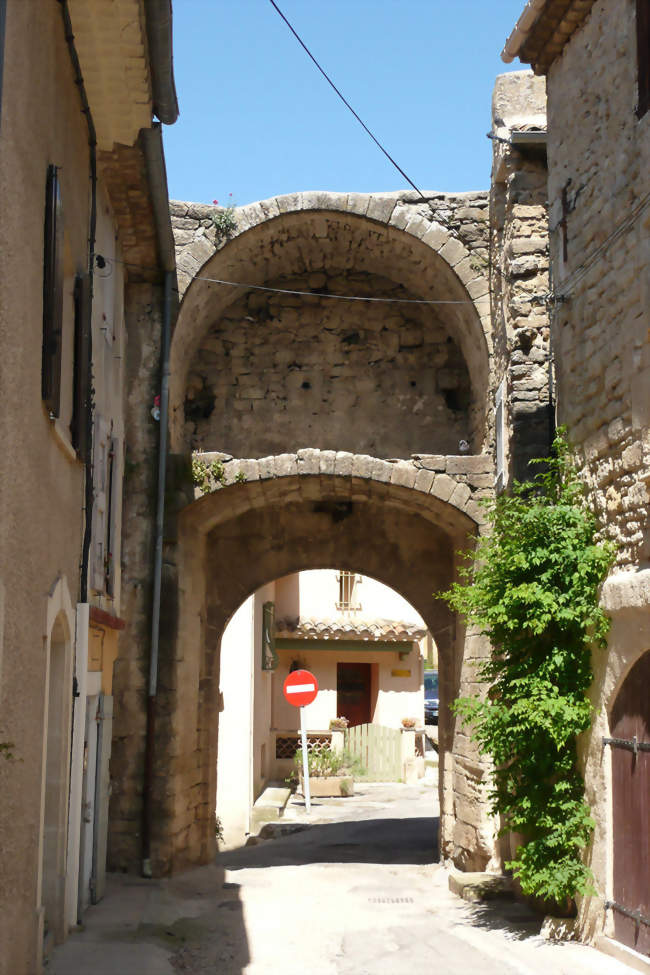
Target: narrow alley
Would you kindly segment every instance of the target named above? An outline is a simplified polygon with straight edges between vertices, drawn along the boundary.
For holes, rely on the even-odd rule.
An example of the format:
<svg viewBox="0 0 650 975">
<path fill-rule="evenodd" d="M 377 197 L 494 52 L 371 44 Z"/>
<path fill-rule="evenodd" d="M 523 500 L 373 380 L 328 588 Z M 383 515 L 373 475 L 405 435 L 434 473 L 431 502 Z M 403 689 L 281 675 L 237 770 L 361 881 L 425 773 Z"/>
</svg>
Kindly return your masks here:
<svg viewBox="0 0 650 975">
<path fill-rule="evenodd" d="M 309 825 L 298 796 L 278 823 L 263 827 L 261 837 L 245 847 L 218 855 L 215 863 L 169 879 L 152 881 L 112 875 L 106 899 L 88 911 L 85 927 L 56 950 L 47 968 L 48 975 L 199 975 L 299 975 L 411 975 L 415 972 L 443 974 L 474 971 L 489 975 L 623 975 L 630 969 L 592 948 L 576 944 L 550 944 L 540 937 L 541 918 L 510 899 L 471 905 L 448 891 L 448 872 L 436 861 L 437 793 L 433 780 L 417 785 L 360 783 L 353 798 L 314 801 Z"/>
</svg>

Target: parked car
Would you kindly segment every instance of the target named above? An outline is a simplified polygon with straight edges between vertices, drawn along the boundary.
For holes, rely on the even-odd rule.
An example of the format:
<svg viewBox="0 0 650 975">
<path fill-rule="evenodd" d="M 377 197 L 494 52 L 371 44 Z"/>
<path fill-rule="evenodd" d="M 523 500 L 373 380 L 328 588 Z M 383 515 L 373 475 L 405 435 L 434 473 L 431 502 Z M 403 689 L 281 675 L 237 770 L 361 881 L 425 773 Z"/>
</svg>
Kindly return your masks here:
<svg viewBox="0 0 650 975">
<path fill-rule="evenodd" d="M 424 670 L 424 719 L 425 725 L 438 724 L 439 706 L 438 670 Z"/>
</svg>

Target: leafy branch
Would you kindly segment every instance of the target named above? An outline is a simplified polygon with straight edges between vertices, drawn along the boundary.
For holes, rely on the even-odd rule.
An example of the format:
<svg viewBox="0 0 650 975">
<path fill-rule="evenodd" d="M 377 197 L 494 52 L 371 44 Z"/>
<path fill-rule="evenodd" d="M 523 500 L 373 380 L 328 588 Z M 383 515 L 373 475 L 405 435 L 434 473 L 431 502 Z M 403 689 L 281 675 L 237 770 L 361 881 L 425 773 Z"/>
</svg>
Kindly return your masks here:
<svg viewBox="0 0 650 975">
<path fill-rule="evenodd" d="M 598 590 L 614 559 L 613 545 L 595 543 L 596 521 L 586 504 L 583 487 L 571 462 L 564 430 L 559 430 L 551 457 L 536 462 L 546 465 L 530 484 L 515 484 L 512 493 L 486 503 L 490 532 L 480 539 L 470 565 L 461 571 L 462 580 L 441 596 L 491 639 L 492 651 L 478 671 L 487 692 L 483 698 L 465 697 L 454 702 L 454 710 L 470 727 L 481 752 L 492 757 L 495 767 L 491 810 L 503 817 L 503 830 L 522 833 L 525 842 L 506 865 L 519 879 L 523 892 L 564 904 L 576 895 L 593 892 L 593 876 L 581 857 L 595 827 L 584 799 L 584 783 L 577 766 L 576 736 L 590 727 L 592 709 L 586 694 L 592 679 L 591 646 L 605 647 L 609 621 L 598 605 Z"/>
</svg>

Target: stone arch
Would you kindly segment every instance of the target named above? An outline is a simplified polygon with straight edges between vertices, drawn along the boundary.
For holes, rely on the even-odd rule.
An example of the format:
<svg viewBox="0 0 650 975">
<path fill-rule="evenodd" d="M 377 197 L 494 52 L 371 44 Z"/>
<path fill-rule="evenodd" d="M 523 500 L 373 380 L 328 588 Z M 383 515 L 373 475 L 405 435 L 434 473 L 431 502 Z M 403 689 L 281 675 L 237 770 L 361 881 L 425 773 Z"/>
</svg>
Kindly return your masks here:
<svg viewBox="0 0 650 975">
<path fill-rule="evenodd" d="M 156 760 L 165 773 L 158 783 L 155 804 L 158 820 L 153 867 L 158 874 L 178 870 L 192 863 L 207 862 L 214 853 L 214 807 L 219 696 L 219 646 L 226 623 L 248 596 L 267 582 L 303 569 L 340 566 L 375 578 L 396 590 L 420 612 L 437 641 L 440 664 L 441 700 L 448 704 L 472 677 L 465 671 L 465 658 L 481 656 L 481 639 L 466 629 L 433 594 L 448 587 L 457 575 L 456 551 L 466 549 L 477 526 L 459 501 L 427 491 L 393 481 L 355 474 L 351 455 L 346 473 L 278 473 L 217 489 L 188 505 L 178 516 L 174 546 L 168 545 L 166 564 L 166 619 L 161 657 L 158 741 L 163 753 Z M 460 817 L 455 810 L 457 794 L 481 795 L 486 773 L 447 709 L 440 722 L 441 755 L 442 843 L 444 855 L 471 869 L 484 867 L 494 858 L 494 836 L 484 805 L 466 802 Z M 327 452 L 311 451 L 312 471 Z M 258 464 L 274 461 L 276 472 L 284 458 L 268 458 Z M 456 487 L 465 483 L 444 475 Z M 427 472 L 434 487 L 437 475 Z"/>
<path fill-rule="evenodd" d="M 215 208 L 173 204 L 172 214 L 194 214 L 204 220 L 192 221 L 189 216 L 174 216 L 177 226 L 179 281 L 183 299 L 172 342 L 170 393 L 172 448 L 181 452 L 185 445 L 182 407 L 190 361 L 209 323 L 223 316 L 248 290 L 208 283 L 204 278 L 245 282 L 253 286 L 265 286 L 297 271 L 320 271 L 327 261 L 355 271 L 378 275 L 400 283 L 412 297 L 449 302 L 436 308 L 444 313 L 444 328 L 457 340 L 471 377 L 475 449 L 482 450 L 489 440 L 487 407 L 492 347 L 488 281 L 482 269 L 483 258 L 450 229 L 463 197 L 454 197 L 456 209 L 445 199 L 448 226 L 435 219 L 427 204 L 403 194 L 378 195 L 307 193 L 279 197 L 236 210 L 237 234 L 217 247 L 210 217 Z M 192 231 L 184 226 L 189 223 L 198 225 Z"/>
<path fill-rule="evenodd" d="M 74 614 L 66 580 L 61 576 L 54 585 L 47 600 L 45 619 L 45 651 L 47 655 L 46 682 L 44 692 L 44 721 L 41 830 L 41 873 L 39 886 L 40 916 L 52 944 L 63 941 L 66 934 L 65 909 L 67 854 L 67 831 L 69 777 L 70 773 L 71 697 L 73 659 Z"/>
</svg>

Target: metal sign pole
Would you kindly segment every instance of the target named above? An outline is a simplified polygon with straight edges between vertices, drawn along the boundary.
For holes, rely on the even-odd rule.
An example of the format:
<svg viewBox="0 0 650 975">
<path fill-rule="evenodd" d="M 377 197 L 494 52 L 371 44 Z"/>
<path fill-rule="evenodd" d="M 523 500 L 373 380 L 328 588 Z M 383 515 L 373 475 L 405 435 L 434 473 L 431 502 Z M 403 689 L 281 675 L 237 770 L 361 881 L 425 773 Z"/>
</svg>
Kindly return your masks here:
<svg viewBox="0 0 650 975">
<path fill-rule="evenodd" d="M 308 759 L 307 740 L 304 721 L 304 706 L 299 708 L 300 714 L 300 726 L 302 747 L 303 769 L 303 787 L 306 812 L 310 814 L 310 794 L 309 771 Z"/>
</svg>

